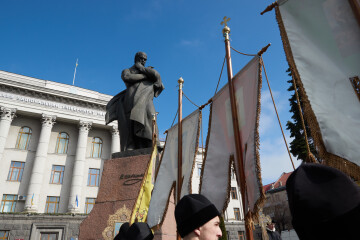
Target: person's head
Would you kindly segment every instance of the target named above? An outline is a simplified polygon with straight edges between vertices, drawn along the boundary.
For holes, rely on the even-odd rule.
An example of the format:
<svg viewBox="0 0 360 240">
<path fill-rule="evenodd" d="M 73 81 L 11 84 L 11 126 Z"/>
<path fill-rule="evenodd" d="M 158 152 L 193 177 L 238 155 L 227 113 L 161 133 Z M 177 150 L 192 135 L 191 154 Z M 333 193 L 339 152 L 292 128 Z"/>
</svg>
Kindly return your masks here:
<svg viewBox="0 0 360 240">
<path fill-rule="evenodd" d="M 133 223 L 130 227 L 128 222 L 127 222 L 123 224 L 122 225 L 119 232 L 115 238 L 113 239 L 116 240 L 152 240 L 154 236 L 151 230 L 147 224 L 142 222 Z"/>
<path fill-rule="evenodd" d="M 129 223 L 127 222 L 122 224 L 118 233 L 114 239 L 115 240 L 124 240 L 126 239 L 125 236 L 129 228 Z"/>
<path fill-rule="evenodd" d="M 268 229 L 273 231 L 275 227 L 275 223 L 276 222 L 272 221 L 267 223 L 267 227 Z"/>
<path fill-rule="evenodd" d="M 128 230 L 126 234 L 126 240 L 150 240 L 154 238 L 154 236 L 152 232 L 147 223 L 141 222 L 136 222 L 138 223 L 133 223 Z"/>
<path fill-rule="evenodd" d="M 220 214 L 215 205 L 210 202 L 205 196 L 198 194 L 190 194 L 184 196 L 178 203 L 175 208 L 175 216 L 177 227 L 178 232 L 182 238 L 187 237 L 192 238 L 196 238 L 200 240 L 216 240 L 222 236 L 222 232 L 220 228 L 220 220 L 219 218 Z"/>
<path fill-rule="evenodd" d="M 147 56 L 146 53 L 142 52 L 137 52 L 135 55 L 135 60 L 134 58 L 135 63 L 140 62 L 144 67 L 147 60 Z"/>
<path fill-rule="evenodd" d="M 360 189 L 348 176 L 336 169 L 319 164 L 303 164 L 291 174 L 287 181 L 286 187 L 288 198 L 290 211 L 292 216 L 292 224 L 298 235 L 301 240 L 325 239 L 329 240 L 336 239 L 345 239 L 350 240 L 355 239 L 359 239 L 358 228 L 358 224 L 360 216 Z"/>
</svg>

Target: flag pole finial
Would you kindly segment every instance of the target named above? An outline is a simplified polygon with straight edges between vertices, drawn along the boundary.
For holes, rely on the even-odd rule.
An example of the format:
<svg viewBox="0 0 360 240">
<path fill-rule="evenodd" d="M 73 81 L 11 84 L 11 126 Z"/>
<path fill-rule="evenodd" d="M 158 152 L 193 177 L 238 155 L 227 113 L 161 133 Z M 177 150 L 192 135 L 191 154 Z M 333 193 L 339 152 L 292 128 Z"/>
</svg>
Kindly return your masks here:
<svg viewBox="0 0 360 240">
<path fill-rule="evenodd" d="M 219 24 L 224 25 L 224 27 L 222 31 L 224 36 L 227 41 L 229 38 L 230 29 L 227 24 L 228 22 L 228 20 L 229 22 L 231 18 L 229 18 L 225 16 L 223 19 L 223 21 Z"/>
<path fill-rule="evenodd" d="M 182 77 L 181 76 L 178 80 L 179 85 L 179 89 L 182 89 L 184 81 Z"/>
</svg>

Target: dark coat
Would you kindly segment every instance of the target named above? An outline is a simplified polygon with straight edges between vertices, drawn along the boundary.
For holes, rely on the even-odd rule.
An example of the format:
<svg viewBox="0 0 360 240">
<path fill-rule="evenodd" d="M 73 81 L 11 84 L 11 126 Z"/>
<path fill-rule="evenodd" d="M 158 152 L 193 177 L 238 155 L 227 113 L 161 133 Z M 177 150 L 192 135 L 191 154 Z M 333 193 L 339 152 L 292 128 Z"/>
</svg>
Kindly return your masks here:
<svg viewBox="0 0 360 240">
<path fill-rule="evenodd" d="M 276 231 L 272 232 L 274 231 L 271 231 L 267 230 L 267 235 L 268 233 L 269 240 L 281 240 L 281 235 Z"/>
</svg>

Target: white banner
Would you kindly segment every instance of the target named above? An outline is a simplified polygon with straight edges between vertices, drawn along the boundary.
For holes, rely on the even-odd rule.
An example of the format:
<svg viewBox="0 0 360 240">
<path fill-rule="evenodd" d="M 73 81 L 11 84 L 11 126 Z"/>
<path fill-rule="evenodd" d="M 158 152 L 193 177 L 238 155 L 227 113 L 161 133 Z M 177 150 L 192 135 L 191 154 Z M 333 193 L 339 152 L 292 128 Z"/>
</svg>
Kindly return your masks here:
<svg viewBox="0 0 360 240">
<path fill-rule="evenodd" d="M 290 51 L 286 49 L 288 57 L 292 54 L 299 76 L 312 110 L 316 118 L 327 153 L 328 152 L 350 161 L 360 166 L 360 102 L 349 79 L 355 76 L 360 77 L 360 28 L 348 0 L 289 0 L 287 1 L 279 1 L 279 9 L 289 43 Z"/>
<path fill-rule="evenodd" d="M 230 157 L 235 155 L 234 137 L 229 90 L 227 84 L 213 97 L 213 102 L 211 108 L 211 118 L 208 138 L 209 138 L 205 157 L 201 182 L 201 188 L 200 192 L 216 205 L 219 211 L 225 211 L 229 196 L 230 180 Z M 236 94 L 237 110 L 239 118 L 239 124 L 242 142 L 243 158 L 245 167 L 246 187 L 247 194 L 245 201 L 252 212 L 263 197 L 258 149 L 258 120 L 260 112 L 260 95 L 261 81 L 259 78 L 259 57 L 254 57 L 233 79 L 234 88 Z M 238 183 L 240 184 L 237 160 L 235 161 Z"/>
<path fill-rule="evenodd" d="M 164 150 L 155 183 L 154 189 L 152 195 L 148 214 L 147 223 L 151 228 L 161 223 L 167 208 L 170 195 L 172 188 L 177 181 L 178 161 L 178 125 L 174 125 L 168 132 Z M 182 120 L 182 168 L 183 182 L 181 192 L 181 196 L 183 196 L 190 193 L 192 171 L 198 146 L 199 130 L 199 123 L 201 115 L 201 110 L 197 110 Z"/>
</svg>

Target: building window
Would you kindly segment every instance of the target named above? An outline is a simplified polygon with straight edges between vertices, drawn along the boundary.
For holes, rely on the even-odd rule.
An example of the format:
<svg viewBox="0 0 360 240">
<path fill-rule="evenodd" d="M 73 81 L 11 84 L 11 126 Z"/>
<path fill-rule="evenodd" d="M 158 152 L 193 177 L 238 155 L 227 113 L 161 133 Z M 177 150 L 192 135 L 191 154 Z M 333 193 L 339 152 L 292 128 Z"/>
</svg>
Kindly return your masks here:
<svg viewBox="0 0 360 240">
<path fill-rule="evenodd" d="M 16 143 L 16 147 L 17 149 L 26 150 L 28 149 L 29 144 L 32 133 L 32 130 L 28 127 L 21 127 L 18 134 L 18 138 Z"/>
<path fill-rule="evenodd" d="M 66 154 L 68 149 L 69 135 L 67 133 L 63 132 L 62 132 L 58 134 L 56 148 L 56 153 L 61 154 Z"/>
<path fill-rule="evenodd" d="M 233 169 L 231 169 L 231 180 L 235 180 L 235 170 Z"/>
<path fill-rule="evenodd" d="M 0 240 L 7 240 L 9 235 L 9 231 L 0 230 Z"/>
<path fill-rule="evenodd" d="M 231 187 L 231 198 L 234 199 L 238 199 L 237 195 L 237 191 L 236 187 Z"/>
<path fill-rule="evenodd" d="M 90 213 L 93 208 L 94 204 L 95 206 L 95 200 L 97 199 L 93 198 L 86 198 L 85 209 L 85 213 L 88 214 Z"/>
<path fill-rule="evenodd" d="M 41 233 L 41 235 L 40 240 L 57 240 L 57 238 L 58 234 L 56 233 Z"/>
<path fill-rule="evenodd" d="M 15 212 L 16 203 L 18 195 L 12 195 L 4 194 L 2 199 L 1 206 L 1 212 Z"/>
<path fill-rule="evenodd" d="M 241 240 L 245 240 L 245 235 L 243 231 L 238 231 L 238 239 Z"/>
<path fill-rule="evenodd" d="M 57 213 L 58 211 L 59 204 L 60 198 L 61 197 L 48 196 L 46 201 L 46 205 L 45 212 L 48 213 Z"/>
<path fill-rule="evenodd" d="M 235 220 L 240 220 L 240 212 L 239 208 L 234 208 L 234 212 Z"/>
<path fill-rule="evenodd" d="M 198 176 L 200 177 L 201 176 L 202 166 L 201 164 L 197 164 L 198 172 Z"/>
<path fill-rule="evenodd" d="M 88 175 L 88 186 L 99 186 L 100 169 L 91 169 L 90 167 Z"/>
<path fill-rule="evenodd" d="M 101 155 L 102 145 L 103 142 L 101 138 L 97 137 L 94 137 L 92 141 L 92 150 L 91 157 L 94 158 L 100 158 Z"/>
<path fill-rule="evenodd" d="M 12 161 L 11 164 L 9 171 L 8 177 L 7 180 L 10 181 L 18 181 L 20 182 L 22 177 L 25 163 L 23 162 L 18 162 Z"/>
<path fill-rule="evenodd" d="M 64 168 L 66 167 L 62 166 L 53 165 L 51 174 L 50 183 L 55 184 L 62 184 L 63 180 L 64 172 Z"/>
</svg>

